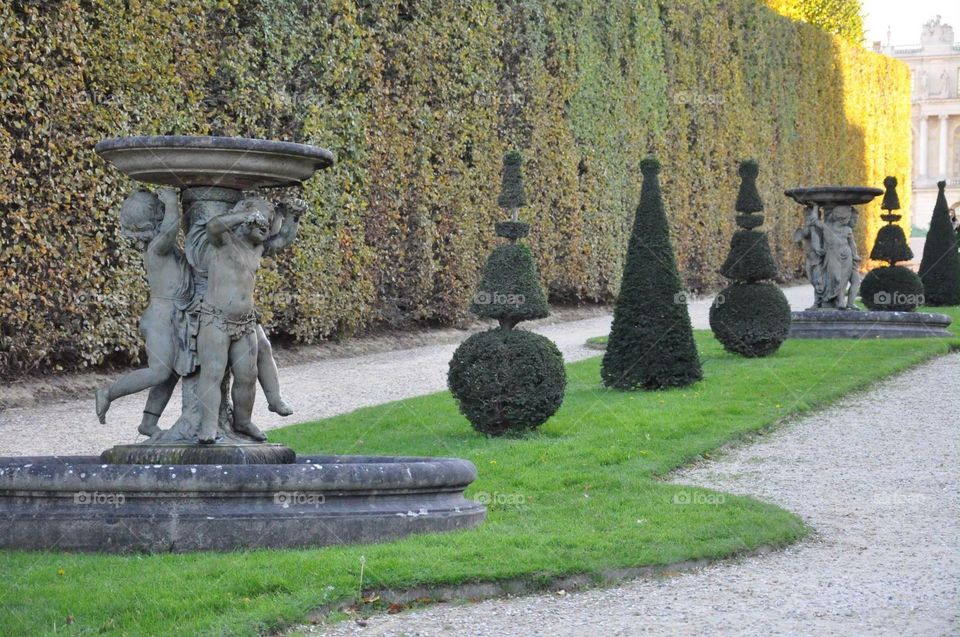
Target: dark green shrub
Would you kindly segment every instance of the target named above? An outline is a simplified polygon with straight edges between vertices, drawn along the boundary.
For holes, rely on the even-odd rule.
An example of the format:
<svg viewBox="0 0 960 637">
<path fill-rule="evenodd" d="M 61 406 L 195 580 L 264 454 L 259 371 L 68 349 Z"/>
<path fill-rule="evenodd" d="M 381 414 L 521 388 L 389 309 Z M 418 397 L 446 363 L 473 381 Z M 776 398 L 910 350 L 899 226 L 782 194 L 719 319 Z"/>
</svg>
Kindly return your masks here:
<svg viewBox="0 0 960 637">
<path fill-rule="evenodd" d="M 891 223 L 881 227 L 877 234 L 873 249 L 870 254 L 870 258 L 875 260 L 884 261 L 891 265 L 899 262 L 911 260 L 914 256 L 906 239 L 903 229 L 898 225 Z"/>
<path fill-rule="evenodd" d="M 761 231 L 741 229 L 735 232 L 731 240 L 731 247 L 727 257 L 720 270 L 721 274 L 730 280 L 752 282 L 763 280 L 775 279 L 778 275 L 778 270 L 770 250 L 766 233 Z"/>
<path fill-rule="evenodd" d="M 860 295 L 864 304 L 872 311 L 913 311 L 924 299 L 924 286 L 919 276 L 913 271 L 895 264 L 900 261 L 907 261 L 913 258 L 913 253 L 908 244 L 902 228 L 894 224 L 902 218 L 895 211 L 900 209 L 899 197 L 896 191 L 897 179 L 888 175 L 884 180 L 885 191 L 881 207 L 886 212 L 880 216 L 888 224 L 880 228 L 870 255 L 871 259 L 888 262 L 887 266 L 874 269 L 865 276 L 861 284 Z"/>
<path fill-rule="evenodd" d="M 509 329 L 496 328 L 470 336 L 457 349 L 449 365 L 448 386 L 459 404 L 459 409 L 477 431 L 490 435 L 498 436 L 508 432 L 520 432 L 538 427 L 557 411 L 563 400 L 566 378 L 562 354 L 551 340 L 535 333 Z"/>
<path fill-rule="evenodd" d="M 875 311 L 913 311 L 920 304 L 924 303 L 924 286 L 916 273 L 902 266 L 884 266 L 870 271 L 863 279 L 860 290 L 861 299 L 868 309 Z"/>
<path fill-rule="evenodd" d="M 539 274 L 532 253 L 526 245 L 514 243 L 496 247 L 487 260 L 478 289 L 470 306 L 470 311 L 480 317 L 497 319 L 505 327 L 511 327 L 524 320 L 532 320 L 547 317 L 549 313 L 548 303 L 539 279 Z"/>
<path fill-rule="evenodd" d="M 711 330 L 727 351 L 749 357 L 763 357 L 776 352 L 790 332 L 791 309 L 783 293 L 776 284 L 767 282 L 757 283 L 734 283 L 723 290 L 711 306 L 709 315 Z"/>
<path fill-rule="evenodd" d="M 549 308 L 536 263 L 528 247 L 516 241 L 528 235 L 529 226 L 517 220 L 517 209 L 525 203 L 521 170 L 522 158 L 518 152 L 512 151 L 504 157 L 502 190 L 498 203 L 505 208 L 513 210 L 514 220 L 496 223 L 496 234 L 509 240 L 509 244 L 496 247 L 486 262 L 478 289 L 470 306 L 471 311 L 481 317 L 498 319 L 499 328 L 471 336 L 458 347 L 450 363 L 448 385 L 461 410 L 476 430 L 493 436 L 535 428 L 547 420 L 562 404 L 566 378 L 562 355 L 551 340 L 539 335 L 512 330 L 519 321 L 548 317 Z"/>
<path fill-rule="evenodd" d="M 661 166 L 656 159 L 648 158 L 640 162 L 643 179 L 640 198 L 628 247 L 620 292 L 616 303 L 611 331 L 602 363 L 601 375 L 605 386 L 627 390 L 639 388 L 650 389 L 690 385 L 703 377 L 685 299 L 678 274 L 660 189 L 658 174 Z"/>
<path fill-rule="evenodd" d="M 741 182 L 735 206 L 737 212 L 736 223 L 742 228 L 734 233 L 729 254 L 720 270 L 721 275 L 735 282 L 719 293 L 710 309 L 710 325 L 714 334 L 727 351 L 749 357 L 762 357 L 774 353 L 788 336 L 791 318 L 789 304 L 778 286 L 760 281 L 778 278 L 778 273 L 765 232 L 754 230 L 763 222 L 763 215 L 759 213 L 764 207 L 756 186 L 759 167 L 755 160 L 742 161 L 738 170 Z"/>
<path fill-rule="evenodd" d="M 900 209 L 899 197 L 896 191 L 897 179 L 892 176 L 886 176 L 883 182 L 885 190 L 881 208 L 886 212 L 880 216 L 888 225 L 881 227 L 878 233 L 869 257 L 874 260 L 886 261 L 891 266 L 900 261 L 908 261 L 913 258 L 913 254 L 907 242 L 903 229 L 894 224 L 902 218 L 895 211 Z"/>
<path fill-rule="evenodd" d="M 919 269 L 919 275 L 924 287 L 924 304 L 930 306 L 950 306 L 960 304 L 960 255 L 958 255 L 957 238 L 949 217 L 949 211 L 944 193 L 945 181 L 939 181 L 938 186 L 939 190 L 924 248 L 922 260 Z"/>
<path fill-rule="evenodd" d="M 501 191 L 498 200 L 498 204 L 501 208 L 512 211 L 526 205 L 527 201 L 522 176 L 522 155 L 517 151 L 510 151 L 504 155 Z"/>
</svg>

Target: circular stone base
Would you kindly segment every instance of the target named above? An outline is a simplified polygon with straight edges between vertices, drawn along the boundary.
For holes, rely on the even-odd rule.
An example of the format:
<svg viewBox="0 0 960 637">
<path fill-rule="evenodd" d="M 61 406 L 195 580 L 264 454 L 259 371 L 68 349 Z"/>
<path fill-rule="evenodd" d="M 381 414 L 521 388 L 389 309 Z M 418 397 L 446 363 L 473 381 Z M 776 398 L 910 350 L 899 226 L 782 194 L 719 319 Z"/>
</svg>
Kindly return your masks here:
<svg viewBox="0 0 960 637">
<path fill-rule="evenodd" d="M 806 310 L 791 313 L 792 320 L 789 338 L 846 338 L 851 339 L 872 338 L 902 338 L 951 337 L 954 335 L 947 329 L 952 319 L 948 315 L 922 312 L 859 311 L 851 310 Z"/>
<path fill-rule="evenodd" d="M 100 457 L 102 462 L 110 464 L 206 464 L 242 465 L 251 464 L 289 464 L 295 462 L 296 458 L 295 452 L 284 445 L 265 443 L 218 443 L 207 445 L 184 443 L 146 443 L 138 444 L 117 445 L 103 452 Z"/>
<path fill-rule="evenodd" d="M 116 552 L 152 552 L 304 547 L 384 541 L 420 532 L 452 531 L 474 527 L 485 518 L 485 507 L 463 497 L 463 490 L 477 477 L 473 464 L 465 460 L 446 458 L 341 456 L 302 456 L 292 465 L 105 465 L 95 456 L 0 457 L 0 548 Z"/>
</svg>

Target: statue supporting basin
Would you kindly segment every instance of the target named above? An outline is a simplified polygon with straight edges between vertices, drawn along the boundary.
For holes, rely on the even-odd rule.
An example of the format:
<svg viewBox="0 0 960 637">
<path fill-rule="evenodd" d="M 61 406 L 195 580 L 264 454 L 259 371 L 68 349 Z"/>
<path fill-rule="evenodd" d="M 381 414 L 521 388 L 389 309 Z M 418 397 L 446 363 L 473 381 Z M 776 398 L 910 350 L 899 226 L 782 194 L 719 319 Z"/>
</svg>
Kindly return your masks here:
<svg viewBox="0 0 960 637">
<path fill-rule="evenodd" d="M 117 551 L 162 551 L 305 546 L 385 540 L 416 532 L 464 529 L 482 522 L 486 508 L 462 495 L 477 473 L 471 462 L 453 458 L 298 456 L 288 447 L 271 443 L 251 418 L 258 383 L 271 411 L 287 417 L 294 411 L 281 395 L 277 368 L 252 297 L 261 258 L 288 248 L 296 239 L 301 217 L 310 213 L 305 203 L 295 199 L 270 200 L 265 193 L 270 188 L 298 185 L 335 161 L 326 149 L 302 144 L 240 138 L 161 136 L 108 139 L 96 144 L 96 152 L 132 178 L 161 187 L 156 193 L 138 189 L 124 201 L 120 214 L 121 232 L 141 249 L 151 298 L 140 322 L 148 357 L 148 367 L 131 372 L 96 392 L 96 415 L 104 423 L 113 399 L 149 389 L 138 431 L 147 437 L 143 442 L 116 446 L 95 457 L 0 458 L 0 547 L 11 548 Z M 182 384 L 181 414 L 170 429 L 159 429 L 159 420 L 178 383 Z"/>
<path fill-rule="evenodd" d="M 859 214 L 855 206 L 868 203 L 885 191 L 878 188 L 855 186 L 815 186 L 787 190 L 784 194 L 804 206 L 804 223 L 793 236 L 803 250 L 807 277 L 814 289 L 814 305 L 802 312 L 792 312 L 790 338 L 860 338 L 951 337 L 946 327 L 950 324 L 950 317 L 942 314 L 927 314 L 911 312 L 863 312 L 855 305 L 861 282 L 859 267 L 861 258 L 857 251 L 854 231 Z"/>
</svg>

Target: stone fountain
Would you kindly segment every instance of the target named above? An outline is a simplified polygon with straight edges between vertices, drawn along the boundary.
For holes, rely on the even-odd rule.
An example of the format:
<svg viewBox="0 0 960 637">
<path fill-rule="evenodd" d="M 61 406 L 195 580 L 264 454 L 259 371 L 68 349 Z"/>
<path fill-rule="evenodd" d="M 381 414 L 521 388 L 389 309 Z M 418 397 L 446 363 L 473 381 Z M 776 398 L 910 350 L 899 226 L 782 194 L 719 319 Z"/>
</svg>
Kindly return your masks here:
<svg viewBox="0 0 960 637">
<path fill-rule="evenodd" d="M 139 430 L 145 441 L 110 448 L 97 457 L 71 456 L 0 458 L 0 548 L 110 551 L 178 551 L 311 546 L 385 540 L 417 532 L 458 530 L 481 523 L 486 508 L 462 495 L 477 473 L 470 461 L 452 458 L 340 456 L 297 456 L 292 449 L 272 442 L 250 419 L 258 382 L 272 411 L 285 416 L 294 412 L 283 398 L 270 344 L 254 306 L 253 291 L 260 259 L 289 247 L 296 239 L 300 218 L 310 212 L 302 201 L 287 198 L 274 203 L 265 194 L 269 188 L 297 186 L 335 162 L 329 150 L 303 144 L 242 138 L 162 136 L 107 139 L 96 145 L 96 153 L 139 182 L 162 186 L 156 193 L 139 189 L 126 199 L 120 211 L 121 232 L 141 249 L 151 300 L 141 320 L 149 366 L 130 373 L 96 392 L 96 413 L 104 423 L 113 399 L 149 390 Z M 157 425 L 178 382 L 182 388 L 181 414 L 169 430 Z"/>
<path fill-rule="evenodd" d="M 790 338 L 876 338 L 951 337 L 948 327 L 952 319 L 948 315 L 914 312 L 863 311 L 855 305 L 861 281 L 859 266 L 862 258 L 858 255 L 854 231 L 859 214 L 855 206 L 868 203 L 884 191 L 878 188 L 855 186 L 815 186 L 787 190 L 784 194 L 804 207 L 804 221 L 793 237 L 803 249 L 807 276 L 814 289 L 815 301 L 813 306 L 801 312 L 792 312 Z"/>
</svg>

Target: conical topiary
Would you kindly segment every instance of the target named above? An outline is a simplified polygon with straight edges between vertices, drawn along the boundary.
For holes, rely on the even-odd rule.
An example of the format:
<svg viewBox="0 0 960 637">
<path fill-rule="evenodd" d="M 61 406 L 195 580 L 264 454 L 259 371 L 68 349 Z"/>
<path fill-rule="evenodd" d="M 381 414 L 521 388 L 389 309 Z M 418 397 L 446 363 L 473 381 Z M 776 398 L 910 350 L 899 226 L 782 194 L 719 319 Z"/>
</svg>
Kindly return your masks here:
<svg viewBox="0 0 960 637">
<path fill-rule="evenodd" d="M 889 265 L 873 269 L 864 277 L 860 290 L 861 299 L 871 311 L 913 311 L 923 297 L 923 285 L 917 274 L 905 267 L 896 265 L 897 262 L 910 260 L 914 257 L 902 228 L 894 223 L 901 219 L 901 215 L 894 212 L 900 208 L 899 198 L 896 191 L 897 181 L 895 177 L 889 176 L 884 179 L 885 193 L 880 207 L 886 211 L 880 218 L 888 223 L 879 230 L 869 258 L 885 262 Z"/>
<path fill-rule="evenodd" d="M 731 249 L 719 273 L 734 282 L 718 294 L 710 308 L 710 325 L 714 334 L 727 351 L 749 357 L 767 356 L 777 351 L 789 333 L 791 318 L 790 307 L 783 293 L 775 283 L 763 281 L 774 279 L 779 275 L 770 250 L 766 233 L 755 229 L 763 222 L 763 204 L 756 186 L 759 167 L 755 159 L 740 162 L 738 171 L 741 182 L 735 206 L 737 213 L 736 222 L 740 229 L 735 232 L 731 240 Z"/>
<path fill-rule="evenodd" d="M 479 286 L 470 307 L 471 311 L 481 317 L 498 319 L 499 327 L 470 336 L 456 350 L 449 366 L 448 385 L 462 412 L 476 430 L 493 436 L 536 428 L 556 412 L 563 400 L 566 378 L 562 355 L 553 342 L 538 334 L 512 329 L 521 321 L 546 317 L 549 313 L 547 298 L 541 285 L 536 263 L 528 247 L 517 242 L 529 233 L 529 225 L 516 220 L 516 210 L 525 203 L 519 152 L 513 151 L 505 156 L 502 190 L 498 202 L 503 208 L 513 211 L 514 220 L 496 223 L 496 234 L 510 241 L 494 249 L 485 265 Z"/>
<path fill-rule="evenodd" d="M 669 229 L 661 196 L 658 175 L 661 166 L 656 159 L 646 158 L 640 164 L 643 177 L 640 199 L 628 247 L 620 291 L 615 307 L 613 322 L 602 364 L 601 374 L 605 386 L 626 390 L 639 388 L 650 389 L 689 385 L 701 379 L 702 373 L 685 299 L 669 235 Z"/>
<path fill-rule="evenodd" d="M 957 239 L 949 217 L 949 211 L 944 191 L 945 180 L 937 183 L 939 190 L 926 239 L 919 273 L 924 289 L 924 304 L 931 306 L 950 306 L 960 304 L 960 257 L 957 250 Z"/>
</svg>

